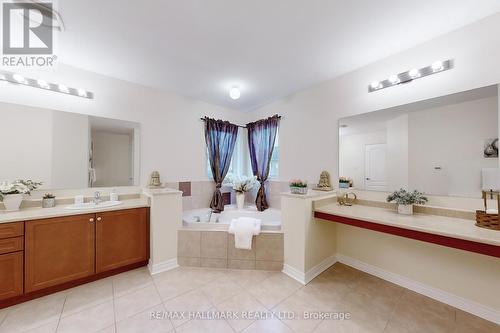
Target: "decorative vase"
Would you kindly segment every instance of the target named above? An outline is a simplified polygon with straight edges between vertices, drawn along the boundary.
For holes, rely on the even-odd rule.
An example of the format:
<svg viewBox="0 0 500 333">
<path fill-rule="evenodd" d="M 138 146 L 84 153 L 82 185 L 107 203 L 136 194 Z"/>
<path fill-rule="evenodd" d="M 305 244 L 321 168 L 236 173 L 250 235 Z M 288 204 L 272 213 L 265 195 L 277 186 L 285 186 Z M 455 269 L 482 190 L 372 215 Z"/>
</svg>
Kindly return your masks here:
<svg viewBox="0 0 500 333">
<path fill-rule="evenodd" d="M 20 206 L 23 200 L 23 194 L 7 194 L 9 195 L 4 195 L 3 200 L 4 205 L 6 211 L 16 211 L 20 209 Z"/>
<path fill-rule="evenodd" d="M 236 192 L 236 197 L 237 209 L 240 210 L 244 208 L 245 194 L 244 192 Z"/>
<path fill-rule="evenodd" d="M 401 214 L 408 215 L 412 215 L 413 213 L 413 204 L 407 205 L 398 204 L 398 213 Z"/>
<path fill-rule="evenodd" d="M 51 208 L 55 207 L 56 201 L 56 199 L 54 198 L 43 198 L 42 201 L 42 208 Z"/>
<path fill-rule="evenodd" d="M 290 186 L 290 190 L 292 194 L 299 194 L 303 195 L 307 194 L 308 190 L 308 188 L 306 187 L 302 187 Z"/>
</svg>

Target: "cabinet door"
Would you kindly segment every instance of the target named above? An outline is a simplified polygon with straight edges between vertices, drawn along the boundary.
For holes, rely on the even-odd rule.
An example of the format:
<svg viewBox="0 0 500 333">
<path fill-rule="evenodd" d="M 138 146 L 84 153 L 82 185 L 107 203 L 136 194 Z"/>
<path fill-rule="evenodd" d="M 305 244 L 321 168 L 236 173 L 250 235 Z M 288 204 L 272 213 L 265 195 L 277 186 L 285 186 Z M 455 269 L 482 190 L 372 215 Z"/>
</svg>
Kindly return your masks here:
<svg viewBox="0 0 500 333">
<path fill-rule="evenodd" d="M 95 214 L 87 214 L 65 217 L 28 221 L 25 225 L 25 293 L 46 288 L 89 276 L 94 274 L 95 234 Z"/>
<path fill-rule="evenodd" d="M 148 219 L 149 215 L 147 207 L 146 208 L 133 209 L 100 213 L 97 214 L 96 225 L 96 269 L 97 273 L 107 271 L 128 265 L 148 260 L 149 258 L 149 223 Z"/>
<path fill-rule="evenodd" d="M 15 252 L 13 253 L 0 255 L 0 300 L 20 295 L 23 293 L 23 252 Z"/>
</svg>

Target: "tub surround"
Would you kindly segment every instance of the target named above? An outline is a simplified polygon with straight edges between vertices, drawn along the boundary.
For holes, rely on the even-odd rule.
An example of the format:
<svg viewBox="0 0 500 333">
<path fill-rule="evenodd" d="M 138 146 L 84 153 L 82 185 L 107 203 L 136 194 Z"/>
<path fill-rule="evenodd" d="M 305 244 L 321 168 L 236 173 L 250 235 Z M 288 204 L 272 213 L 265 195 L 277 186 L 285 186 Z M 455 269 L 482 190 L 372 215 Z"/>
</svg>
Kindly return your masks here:
<svg viewBox="0 0 500 333">
<path fill-rule="evenodd" d="M 264 232 L 257 236 L 253 236 L 251 250 L 235 249 L 234 236 L 224 231 L 207 231 L 187 230 L 183 229 L 178 231 L 178 262 L 180 266 L 220 268 L 243 269 L 281 271 L 283 266 L 283 234 Z"/>
</svg>

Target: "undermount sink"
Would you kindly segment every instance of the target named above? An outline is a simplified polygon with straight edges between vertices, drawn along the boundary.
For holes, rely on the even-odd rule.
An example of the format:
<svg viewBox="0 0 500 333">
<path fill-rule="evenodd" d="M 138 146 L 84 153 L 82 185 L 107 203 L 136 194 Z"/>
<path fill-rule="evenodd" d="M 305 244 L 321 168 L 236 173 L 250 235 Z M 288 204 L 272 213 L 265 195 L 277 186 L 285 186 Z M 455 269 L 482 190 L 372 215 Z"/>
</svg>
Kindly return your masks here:
<svg viewBox="0 0 500 333">
<path fill-rule="evenodd" d="M 95 209 L 109 207 L 116 206 L 122 204 L 122 202 L 120 201 L 104 201 L 97 203 L 97 204 L 93 202 L 89 202 L 77 204 L 73 204 L 65 207 L 65 209 L 74 210 L 78 210 Z"/>
</svg>

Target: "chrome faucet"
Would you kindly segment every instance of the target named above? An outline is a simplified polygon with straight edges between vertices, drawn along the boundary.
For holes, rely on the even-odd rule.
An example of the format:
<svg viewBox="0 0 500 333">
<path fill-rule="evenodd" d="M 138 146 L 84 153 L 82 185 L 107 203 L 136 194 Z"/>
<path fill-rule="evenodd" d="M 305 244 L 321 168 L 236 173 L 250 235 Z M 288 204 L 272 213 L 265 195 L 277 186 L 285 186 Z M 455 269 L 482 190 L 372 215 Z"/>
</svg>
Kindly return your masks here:
<svg viewBox="0 0 500 333">
<path fill-rule="evenodd" d="M 353 204 L 357 199 L 357 195 L 353 192 L 349 192 L 347 193 L 346 193 L 341 197 L 338 200 L 340 205 L 348 206 L 352 206 Z M 351 198 L 348 196 L 352 194 L 354 197 L 351 201 Z"/>
<path fill-rule="evenodd" d="M 92 201 L 95 205 L 99 204 L 101 201 L 100 196 L 101 198 L 101 195 L 99 191 L 96 191 L 94 194 L 94 199 Z"/>
<path fill-rule="evenodd" d="M 213 213 L 218 214 L 220 213 L 214 210 L 210 210 L 210 212 L 208 214 L 208 221 L 206 222 L 210 222 L 212 217 Z M 218 217 L 217 217 L 215 222 L 217 223 L 218 221 L 219 223 L 218 218 Z"/>
</svg>

